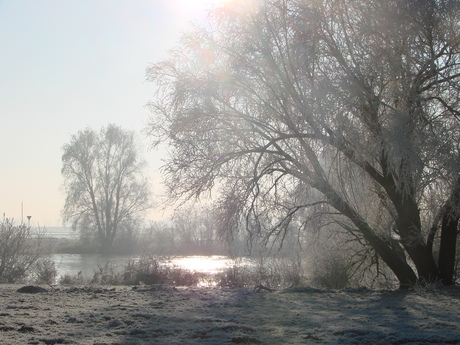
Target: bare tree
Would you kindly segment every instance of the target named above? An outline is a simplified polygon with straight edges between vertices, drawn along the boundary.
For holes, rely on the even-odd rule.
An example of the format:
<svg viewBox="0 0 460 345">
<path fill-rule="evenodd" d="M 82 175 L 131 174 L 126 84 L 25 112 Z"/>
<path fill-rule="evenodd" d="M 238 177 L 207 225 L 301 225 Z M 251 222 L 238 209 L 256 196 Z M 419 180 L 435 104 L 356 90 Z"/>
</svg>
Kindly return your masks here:
<svg viewBox="0 0 460 345">
<path fill-rule="evenodd" d="M 98 133 L 90 129 L 78 132 L 64 147 L 62 174 L 65 180 L 66 199 L 63 213 L 65 221 L 71 221 L 74 228 L 79 230 L 81 234 L 96 239 L 104 251 L 110 250 L 119 231 L 130 224 L 146 210 L 150 207 L 148 182 L 144 176 L 145 163 L 140 157 L 133 132 L 124 130 L 114 125 L 109 125 Z"/>
<path fill-rule="evenodd" d="M 251 232 L 282 241 L 288 225 L 296 221 L 300 230 L 307 230 L 313 221 L 337 224 L 359 243 L 370 248 L 396 275 L 401 287 L 440 280 L 445 284 L 452 284 L 460 209 L 460 138 L 459 134 L 460 66 L 460 6 L 458 0 L 322 0 L 268 0 L 253 2 L 248 8 L 223 7 L 214 13 L 214 20 L 209 29 L 198 29 L 183 38 L 180 48 L 171 53 L 171 58 L 148 68 L 148 77 L 160 87 L 155 101 L 151 103 L 153 115 L 149 129 L 156 142 L 168 142 L 172 147 L 172 157 L 164 168 L 171 198 L 198 196 L 205 191 L 219 187 L 222 226 L 231 232 L 243 219 Z"/>
</svg>

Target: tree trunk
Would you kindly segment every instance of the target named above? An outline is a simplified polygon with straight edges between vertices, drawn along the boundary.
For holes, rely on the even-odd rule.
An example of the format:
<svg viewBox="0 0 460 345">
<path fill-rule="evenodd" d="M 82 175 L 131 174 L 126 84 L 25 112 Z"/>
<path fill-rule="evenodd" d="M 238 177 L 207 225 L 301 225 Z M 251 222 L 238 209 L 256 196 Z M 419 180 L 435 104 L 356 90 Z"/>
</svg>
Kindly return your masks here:
<svg viewBox="0 0 460 345">
<path fill-rule="evenodd" d="M 418 282 L 425 283 L 433 282 L 439 279 L 439 273 L 433 255 L 426 244 L 422 235 L 420 213 L 417 202 L 413 196 L 409 195 L 405 195 L 397 188 L 392 176 L 388 175 L 383 181 L 382 185 L 387 192 L 395 208 L 397 215 L 396 226 L 403 246 L 416 268 L 418 276 Z"/>
<path fill-rule="evenodd" d="M 415 264 L 418 275 L 418 282 L 423 284 L 427 284 L 435 282 L 439 279 L 439 272 L 434 259 L 433 254 L 429 251 L 427 246 L 423 243 L 412 243 L 410 242 L 405 244 L 405 248 L 410 257 Z"/>
<path fill-rule="evenodd" d="M 454 275 L 456 255 L 456 248 L 458 232 L 459 216 L 453 217 L 450 208 L 444 213 L 441 228 L 441 237 L 439 254 L 438 267 L 440 274 L 441 281 L 443 285 L 454 285 Z"/>
<path fill-rule="evenodd" d="M 452 285 L 455 283 L 454 279 L 456 255 L 456 249 L 459 223 L 460 219 L 460 215 L 458 211 L 460 202 L 460 175 L 453 187 L 451 194 L 443 209 L 441 225 L 441 234 L 440 247 L 438 261 L 438 267 L 440 274 L 441 282 L 445 285 Z"/>
</svg>

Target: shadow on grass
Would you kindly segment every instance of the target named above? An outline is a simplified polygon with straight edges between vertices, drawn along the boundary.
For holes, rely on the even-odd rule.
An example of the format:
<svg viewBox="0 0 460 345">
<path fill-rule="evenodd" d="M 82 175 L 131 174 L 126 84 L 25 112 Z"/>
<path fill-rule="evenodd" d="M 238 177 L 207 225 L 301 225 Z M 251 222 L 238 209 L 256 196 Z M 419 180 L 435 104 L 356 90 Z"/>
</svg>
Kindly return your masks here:
<svg viewBox="0 0 460 345">
<path fill-rule="evenodd" d="M 426 305 L 436 302 L 439 296 L 429 296 L 425 298 L 413 293 L 360 291 L 356 292 L 294 293 L 283 294 L 277 293 L 255 293 L 247 289 L 210 289 L 189 288 L 164 291 L 146 290 L 135 292 L 142 294 L 146 304 L 142 306 L 124 306 L 132 309 L 125 321 L 126 326 L 117 330 L 124 335 L 123 345 L 160 343 L 179 344 L 315 344 L 327 343 L 348 344 L 459 344 L 460 334 L 456 328 L 460 317 L 437 307 L 435 313 L 425 309 Z M 447 296 L 442 303 L 448 303 Z"/>
</svg>

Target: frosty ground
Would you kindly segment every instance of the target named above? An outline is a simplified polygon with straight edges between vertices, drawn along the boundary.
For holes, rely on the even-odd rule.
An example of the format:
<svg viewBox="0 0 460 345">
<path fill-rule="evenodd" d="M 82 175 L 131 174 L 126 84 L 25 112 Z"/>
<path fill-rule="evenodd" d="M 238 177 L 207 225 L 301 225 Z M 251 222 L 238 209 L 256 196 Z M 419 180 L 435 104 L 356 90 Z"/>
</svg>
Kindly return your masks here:
<svg viewBox="0 0 460 345">
<path fill-rule="evenodd" d="M 422 290 L 410 292 L 394 291 L 373 291 L 362 289 L 343 291 L 326 291 L 309 289 L 291 290 L 287 292 L 254 292 L 248 289 L 186 288 L 158 287 L 61 287 L 34 294 L 17 292 L 19 285 L 0 285 L 0 344 L 118 344 L 122 345 L 135 344 L 460 344 L 460 289 L 454 288 L 434 291 Z"/>
</svg>

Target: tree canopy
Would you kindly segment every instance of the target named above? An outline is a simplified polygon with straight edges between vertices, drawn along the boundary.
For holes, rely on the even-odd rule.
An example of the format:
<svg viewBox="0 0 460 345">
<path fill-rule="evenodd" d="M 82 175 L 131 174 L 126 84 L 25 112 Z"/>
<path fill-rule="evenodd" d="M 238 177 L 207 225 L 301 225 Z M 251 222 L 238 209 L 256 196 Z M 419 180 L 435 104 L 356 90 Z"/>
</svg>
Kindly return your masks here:
<svg viewBox="0 0 460 345">
<path fill-rule="evenodd" d="M 131 226 L 143 212 L 150 207 L 149 198 L 149 186 L 144 174 L 145 162 L 141 159 L 135 139 L 134 132 L 125 130 L 115 125 L 108 125 L 98 133 L 91 129 L 83 130 L 72 136 L 70 142 L 63 147 L 62 166 L 62 174 L 65 180 L 66 199 L 63 213 L 65 221 L 70 221 L 75 229 L 78 229 L 83 236 L 97 241 L 103 250 L 109 250 L 120 230 Z"/>
<path fill-rule="evenodd" d="M 167 142 L 171 148 L 171 157 L 164 167 L 171 198 L 193 197 L 218 187 L 222 228 L 231 231 L 244 221 L 249 230 L 270 239 L 283 239 L 285 232 L 293 226 L 305 231 L 332 222 L 340 227 L 363 246 L 372 250 L 394 273 L 402 287 L 441 280 L 445 284 L 453 284 L 460 206 L 460 138 L 459 134 L 460 64 L 460 6 L 457 0 L 255 0 L 238 7 L 226 6 L 214 11 L 212 25 L 186 34 L 167 60 L 153 65 L 148 70 L 148 77 L 159 86 L 156 99 L 149 104 L 153 113 L 149 127 L 154 143 Z"/>
</svg>

